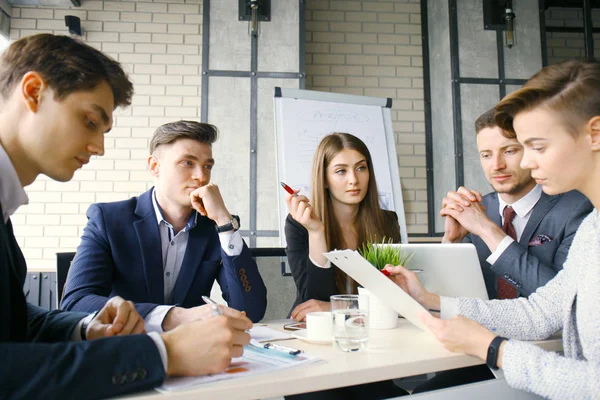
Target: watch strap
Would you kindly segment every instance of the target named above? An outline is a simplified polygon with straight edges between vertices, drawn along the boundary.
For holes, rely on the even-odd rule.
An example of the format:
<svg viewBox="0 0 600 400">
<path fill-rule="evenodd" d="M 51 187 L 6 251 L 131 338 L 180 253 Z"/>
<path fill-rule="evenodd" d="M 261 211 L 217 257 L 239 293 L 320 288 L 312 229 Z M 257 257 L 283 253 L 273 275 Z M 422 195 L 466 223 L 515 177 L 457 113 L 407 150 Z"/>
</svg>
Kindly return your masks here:
<svg viewBox="0 0 600 400">
<path fill-rule="evenodd" d="M 497 370 L 498 368 L 497 364 L 499 351 L 501 344 L 508 339 L 504 337 L 500 336 L 496 336 L 489 345 L 487 353 L 486 362 L 487 366 L 492 369 Z"/>
<path fill-rule="evenodd" d="M 235 215 L 231 215 L 232 217 L 231 221 L 227 224 L 216 226 L 216 229 L 218 233 L 227 232 L 233 230 L 238 230 L 240 225 L 239 220 L 240 222 L 239 216 Z M 234 219 L 237 223 L 237 229 L 234 225 Z"/>
</svg>

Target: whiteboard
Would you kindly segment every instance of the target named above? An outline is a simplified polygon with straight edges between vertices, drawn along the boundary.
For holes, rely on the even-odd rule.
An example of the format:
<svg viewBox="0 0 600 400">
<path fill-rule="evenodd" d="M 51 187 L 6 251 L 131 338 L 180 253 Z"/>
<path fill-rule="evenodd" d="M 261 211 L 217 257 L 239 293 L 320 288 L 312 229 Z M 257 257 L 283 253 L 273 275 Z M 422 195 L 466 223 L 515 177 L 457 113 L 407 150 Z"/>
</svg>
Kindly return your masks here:
<svg viewBox="0 0 600 400">
<path fill-rule="evenodd" d="M 378 188 L 380 203 L 383 209 L 395 211 L 398 215 L 402 242 L 408 243 L 404 210 L 394 137 L 391 120 L 391 99 L 339 94 L 295 89 L 283 89 L 276 87 L 274 100 L 278 179 L 310 198 L 310 185 L 313 156 L 322 138 L 333 132 L 351 133 L 361 139 L 367 146 L 371 154 Z M 285 192 L 279 187 L 278 194 L 280 233 L 280 242 L 283 248 L 286 244 L 284 231 L 285 219 L 288 213 L 285 201 Z"/>
</svg>

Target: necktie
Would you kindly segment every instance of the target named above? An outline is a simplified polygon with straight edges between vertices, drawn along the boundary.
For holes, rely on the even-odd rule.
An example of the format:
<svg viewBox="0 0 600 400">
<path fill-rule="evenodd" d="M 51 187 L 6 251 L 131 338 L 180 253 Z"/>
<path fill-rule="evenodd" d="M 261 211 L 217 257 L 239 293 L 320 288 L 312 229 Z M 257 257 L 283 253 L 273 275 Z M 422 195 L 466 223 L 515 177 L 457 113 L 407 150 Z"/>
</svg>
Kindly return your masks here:
<svg viewBox="0 0 600 400">
<path fill-rule="evenodd" d="M 503 215 L 504 221 L 502 229 L 506 234 L 514 240 L 517 241 L 517 237 L 515 229 L 512 222 L 517 214 L 511 206 L 506 206 L 503 211 Z M 515 288 L 511 285 L 504 279 L 498 275 L 498 286 L 497 295 L 498 299 L 513 299 L 517 297 L 517 292 Z"/>
</svg>

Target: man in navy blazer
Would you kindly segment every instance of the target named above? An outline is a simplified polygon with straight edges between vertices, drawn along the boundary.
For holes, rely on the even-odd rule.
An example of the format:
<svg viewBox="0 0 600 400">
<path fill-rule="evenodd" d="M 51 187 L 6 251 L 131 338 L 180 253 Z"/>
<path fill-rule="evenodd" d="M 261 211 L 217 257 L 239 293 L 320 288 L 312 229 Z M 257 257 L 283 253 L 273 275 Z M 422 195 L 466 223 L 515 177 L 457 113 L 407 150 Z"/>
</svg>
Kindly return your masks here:
<svg viewBox="0 0 600 400">
<path fill-rule="evenodd" d="M 495 109 L 491 109 L 476 120 L 477 143 L 482 167 L 488 181 L 495 191 L 482 197 L 480 193 L 462 187 L 456 192 L 449 192 L 444 199 L 440 214 L 446 217 L 444 242 L 469 242 L 474 244 L 477 250 L 489 298 L 504 298 L 497 285 L 503 285 L 502 280 L 515 289 L 514 293 L 527 296 L 553 278 L 562 268 L 576 231 L 582 221 L 593 209 L 592 204 L 581 194 L 575 191 L 553 196 L 543 193 L 539 184 L 532 178 L 530 170 L 521 168 L 520 164 L 523 154 L 523 146 L 514 138 L 506 138 L 494 120 Z M 503 212 L 506 206 L 512 207 L 516 213 L 513 222 L 517 239 L 513 239 L 501 229 L 504 221 Z"/>
<path fill-rule="evenodd" d="M 121 296 L 134 302 L 138 311 L 146 321 L 146 328 L 151 331 L 169 330 L 184 322 L 195 320 L 210 312 L 210 308 L 205 307 L 201 296 L 208 296 L 215 281 L 219 283 L 224 298 L 230 307 L 243 311 L 255 322 L 263 318 L 266 307 L 266 289 L 255 262 L 239 231 L 239 220 L 228 212 L 217 186 L 209 181 L 214 163 L 211 146 L 217 139 L 217 129 L 213 125 L 192 121 L 178 121 L 163 125 L 156 130 L 151 141 L 148 167 L 155 180 L 155 186 L 138 197 L 112 203 L 94 204 L 87 211 L 88 221 L 67 278 L 62 306 L 66 310 L 93 312 L 101 308 L 112 296 Z"/>
<path fill-rule="evenodd" d="M 27 271 L 26 262 L 15 238 L 10 217 L 20 206 L 29 202 L 24 189 L 41 173 L 57 181 L 66 181 L 94 155 L 104 155 L 104 134 L 112 128 L 112 113 L 116 107 L 130 105 L 133 91 L 132 85 L 119 63 L 77 40 L 61 35 L 41 34 L 22 38 L 14 42 L 0 57 L 0 181 L 0 359 L 0 399 L 60 398 L 93 399 L 116 396 L 152 388 L 161 384 L 166 375 L 202 375 L 221 372 L 228 366 L 232 357 L 239 357 L 250 338 L 244 330 L 251 327 L 251 322 L 240 313 L 227 308 L 222 310 L 228 316 L 216 316 L 185 325 L 166 333 L 135 334 L 144 332 L 144 323 L 132 304 L 119 297 L 112 298 L 97 314 L 45 310 L 27 303 L 22 289 Z"/>
</svg>

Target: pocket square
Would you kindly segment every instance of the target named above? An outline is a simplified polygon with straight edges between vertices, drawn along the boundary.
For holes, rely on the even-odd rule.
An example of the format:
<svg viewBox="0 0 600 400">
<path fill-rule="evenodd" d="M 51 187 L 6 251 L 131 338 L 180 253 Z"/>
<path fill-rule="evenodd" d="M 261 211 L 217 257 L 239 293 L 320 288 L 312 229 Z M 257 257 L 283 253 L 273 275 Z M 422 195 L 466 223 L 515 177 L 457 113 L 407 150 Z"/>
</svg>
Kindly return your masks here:
<svg viewBox="0 0 600 400">
<path fill-rule="evenodd" d="M 530 247 L 536 247 L 548 242 L 552 241 L 552 238 L 546 235 L 542 234 L 541 234 L 539 235 L 538 235 L 529 242 L 528 245 Z"/>
</svg>

